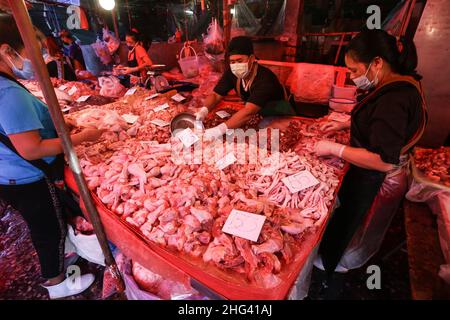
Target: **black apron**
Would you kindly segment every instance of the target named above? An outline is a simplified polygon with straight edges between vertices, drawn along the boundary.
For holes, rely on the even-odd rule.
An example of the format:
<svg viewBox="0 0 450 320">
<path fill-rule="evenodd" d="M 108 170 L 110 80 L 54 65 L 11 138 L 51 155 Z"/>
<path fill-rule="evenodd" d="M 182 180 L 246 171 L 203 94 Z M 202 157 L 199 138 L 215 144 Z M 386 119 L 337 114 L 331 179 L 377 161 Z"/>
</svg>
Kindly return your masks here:
<svg viewBox="0 0 450 320">
<path fill-rule="evenodd" d="M 350 243 L 355 233 L 363 222 L 377 195 L 384 181 L 387 173 L 361 168 L 351 164 L 349 170 L 344 178 L 342 185 L 338 193 L 338 197 L 341 204 L 334 212 L 327 227 L 320 245 L 319 252 L 322 258 L 323 265 L 328 275 L 332 275 L 347 247 Z M 398 77 L 384 84 L 371 93 L 362 101 L 357 105 L 352 113 L 352 117 L 372 99 L 377 96 L 379 90 L 389 84 L 400 81 L 412 83 L 422 95 L 422 107 L 424 114 L 423 120 L 417 131 L 407 144 L 401 149 L 401 154 L 405 154 L 416 144 L 423 134 L 427 121 L 426 105 L 422 89 L 419 82 L 412 80 L 411 77 Z M 357 124 L 352 127 L 352 131 L 351 143 L 353 147 L 365 148 L 358 140 L 358 128 Z"/>
<path fill-rule="evenodd" d="M 137 63 L 135 48 L 133 48 L 130 53 L 130 55 L 131 53 L 133 58 L 131 60 L 129 55 L 128 57 L 128 67 L 133 68 L 138 67 L 138 61 Z M 132 75 L 136 76 L 140 76 L 140 75 L 139 71 L 137 72 L 132 73 Z"/>
</svg>

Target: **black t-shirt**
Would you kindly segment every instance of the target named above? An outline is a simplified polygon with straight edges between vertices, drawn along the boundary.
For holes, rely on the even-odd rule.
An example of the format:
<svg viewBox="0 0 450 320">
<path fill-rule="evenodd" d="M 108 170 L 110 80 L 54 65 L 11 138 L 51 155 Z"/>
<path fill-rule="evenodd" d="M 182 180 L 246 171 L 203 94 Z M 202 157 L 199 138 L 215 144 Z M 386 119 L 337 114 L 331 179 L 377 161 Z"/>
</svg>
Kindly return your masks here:
<svg viewBox="0 0 450 320">
<path fill-rule="evenodd" d="M 387 163 L 398 164 L 401 150 L 415 134 L 423 120 L 422 102 L 420 93 L 412 84 L 405 82 L 397 82 L 388 85 L 380 90 L 380 92 L 366 104 L 352 113 L 351 130 L 351 145 L 357 147 L 362 147 L 374 153 L 379 154 L 382 160 Z"/>
<path fill-rule="evenodd" d="M 64 80 L 71 81 L 76 81 L 77 79 L 75 74 L 71 67 L 66 63 L 64 63 L 64 74 L 63 76 Z M 47 67 L 50 77 L 58 78 L 58 69 L 57 62 L 53 60 L 48 63 L 47 62 Z"/>
<path fill-rule="evenodd" d="M 70 58 L 70 59 L 75 60 L 82 64 L 83 67 L 85 67 L 85 63 L 82 51 L 79 45 L 74 42 L 69 46 L 68 50 L 68 54 Z"/>
<path fill-rule="evenodd" d="M 283 100 L 284 98 L 284 90 L 277 77 L 272 71 L 260 65 L 258 67 L 257 74 L 248 92 L 245 91 L 241 82 L 241 98 L 246 102 L 253 103 L 261 108 L 265 108 L 268 102 Z M 231 69 L 227 69 L 213 91 L 222 96 L 226 96 L 232 89 L 236 89 L 237 82 L 237 78 L 231 71 Z"/>
</svg>

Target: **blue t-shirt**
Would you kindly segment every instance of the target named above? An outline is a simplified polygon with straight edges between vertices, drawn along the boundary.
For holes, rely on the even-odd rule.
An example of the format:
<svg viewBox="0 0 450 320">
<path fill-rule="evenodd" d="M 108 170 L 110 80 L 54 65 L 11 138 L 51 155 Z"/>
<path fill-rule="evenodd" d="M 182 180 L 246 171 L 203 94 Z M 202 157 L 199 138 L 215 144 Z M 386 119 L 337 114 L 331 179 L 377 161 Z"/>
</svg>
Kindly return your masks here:
<svg viewBox="0 0 450 320">
<path fill-rule="evenodd" d="M 46 105 L 23 88 L 14 82 L 1 76 L 0 77 L 0 134 L 7 135 L 15 134 L 35 130 L 39 130 L 40 136 L 44 139 L 56 138 L 57 136 L 49 111 Z M 35 182 L 43 178 L 44 176 L 43 172 L 36 168 L 20 157 L 0 142 L 0 185 L 21 184 L 27 184 Z M 56 157 L 49 157 L 42 159 L 50 164 Z"/>
</svg>

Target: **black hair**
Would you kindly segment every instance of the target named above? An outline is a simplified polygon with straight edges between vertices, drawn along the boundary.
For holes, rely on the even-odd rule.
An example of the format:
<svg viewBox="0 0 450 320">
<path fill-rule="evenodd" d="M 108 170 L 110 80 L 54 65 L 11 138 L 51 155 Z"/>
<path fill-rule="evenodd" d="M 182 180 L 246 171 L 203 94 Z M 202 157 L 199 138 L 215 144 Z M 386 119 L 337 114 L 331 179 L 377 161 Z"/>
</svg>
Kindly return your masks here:
<svg viewBox="0 0 450 320">
<path fill-rule="evenodd" d="M 137 42 L 141 41 L 140 40 L 140 34 L 134 31 L 131 30 L 127 32 L 126 35 L 127 36 L 131 37 Z"/>
<path fill-rule="evenodd" d="M 389 64 L 392 70 L 397 73 L 403 75 L 411 75 L 417 79 L 421 79 L 421 76 L 417 74 L 416 70 L 418 63 L 417 51 L 413 41 L 401 37 L 398 44 L 396 37 L 389 34 L 384 30 L 374 29 L 372 30 L 364 29 L 351 40 L 347 48 L 347 53 L 351 55 L 354 59 L 367 65 L 376 57 L 380 57 Z"/>
<path fill-rule="evenodd" d="M 17 51 L 19 51 L 24 48 L 24 45 L 21 36 L 14 19 L 11 15 L 0 13 L 0 44 L 7 44 L 11 47 Z"/>
</svg>

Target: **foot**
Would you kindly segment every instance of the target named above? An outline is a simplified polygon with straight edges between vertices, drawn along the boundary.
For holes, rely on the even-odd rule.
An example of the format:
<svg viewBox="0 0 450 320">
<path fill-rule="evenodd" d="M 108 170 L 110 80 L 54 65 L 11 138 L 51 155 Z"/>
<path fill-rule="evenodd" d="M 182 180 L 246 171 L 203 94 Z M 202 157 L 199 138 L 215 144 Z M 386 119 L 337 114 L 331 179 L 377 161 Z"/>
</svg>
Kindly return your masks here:
<svg viewBox="0 0 450 320">
<path fill-rule="evenodd" d="M 322 259 L 320 255 L 318 255 L 313 264 L 314 264 L 315 267 L 323 271 L 325 271 L 325 268 L 324 268 Z M 348 271 L 348 269 L 344 267 L 339 263 L 334 271 L 338 273 L 347 273 Z"/>
<path fill-rule="evenodd" d="M 85 274 L 75 279 L 72 277 L 67 278 L 59 284 L 50 286 L 42 286 L 47 289 L 49 293 L 50 299 L 56 299 L 63 298 L 79 294 L 89 288 L 95 280 L 95 276 L 92 274 Z"/>
</svg>

